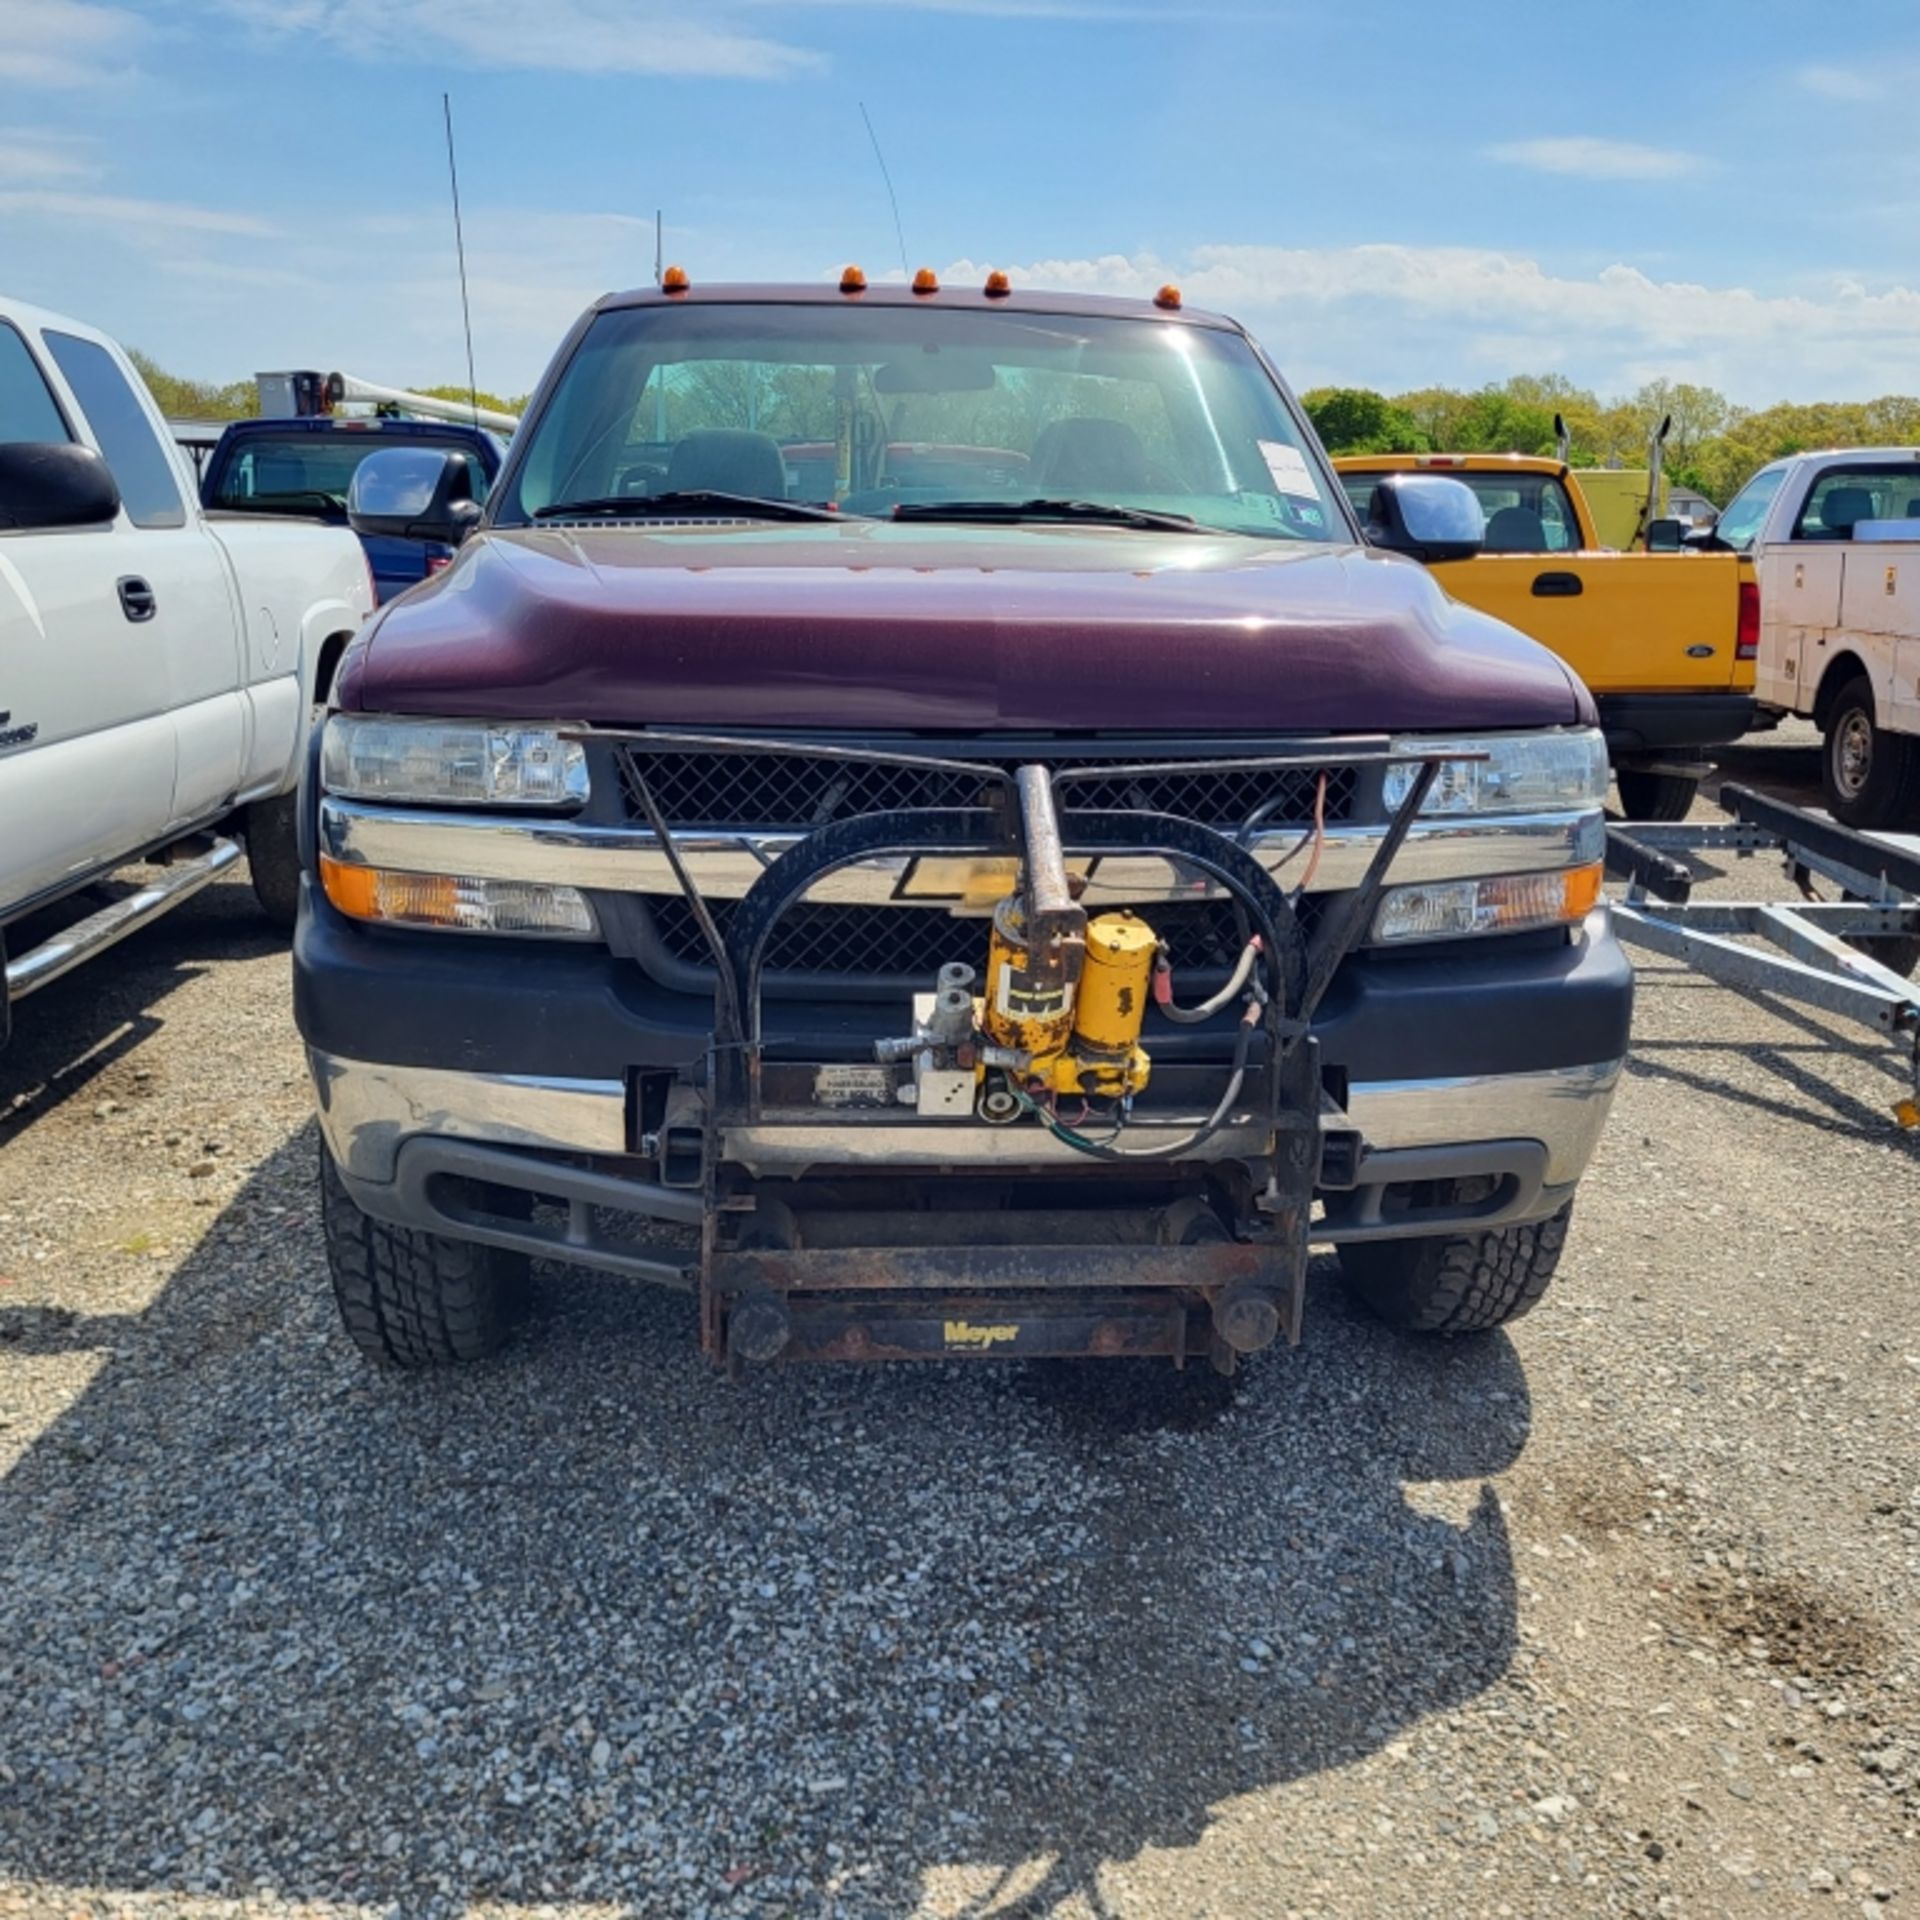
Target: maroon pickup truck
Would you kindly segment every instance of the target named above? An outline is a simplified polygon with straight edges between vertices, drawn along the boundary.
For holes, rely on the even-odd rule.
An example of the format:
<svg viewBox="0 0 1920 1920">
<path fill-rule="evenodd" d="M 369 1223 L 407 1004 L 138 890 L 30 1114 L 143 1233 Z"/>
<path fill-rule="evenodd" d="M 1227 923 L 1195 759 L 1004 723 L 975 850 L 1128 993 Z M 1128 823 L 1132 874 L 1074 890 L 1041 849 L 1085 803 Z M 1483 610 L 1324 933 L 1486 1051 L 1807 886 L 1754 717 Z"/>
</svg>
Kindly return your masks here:
<svg viewBox="0 0 1920 1920">
<path fill-rule="evenodd" d="M 1235 322 L 1180 306 L 975 288 L 867 287 L 852 274 L 841 288 L 668 286 L 600 301 L 558 352 L 483 512 L 456 461 L 399 449 L 361 464 L 354 524 L 458 545 L 452 567 L 374 618 L 345 659 L 306 785 L 295 1004 L 319 1096 L 327 1251 L 346 1329 L 369 1358 L 403 1367 L 479 1356 L 506 1339 L 539 1256 L 693 1292 L 706 1349 L 721 1364 L 948 1355 L 1152 1355 L 1219 1366 L 1299 1330 L 1308 1249 L 1331 1244 L 1358 1295 L 1393 1323 L 1447 1334 L 1489 1328 L 1531 1306 L 1548 1282 L 1627 1047 L 1632 982 L 1599 893 L 1606 759 L 1589 694 L 1544 648 L 1446 597 L 1420 563 L 1474 550 L 1480 510 L 1456 481 L 1395 475 L 1361 527 L 1276 370 Z"/>
</svg>

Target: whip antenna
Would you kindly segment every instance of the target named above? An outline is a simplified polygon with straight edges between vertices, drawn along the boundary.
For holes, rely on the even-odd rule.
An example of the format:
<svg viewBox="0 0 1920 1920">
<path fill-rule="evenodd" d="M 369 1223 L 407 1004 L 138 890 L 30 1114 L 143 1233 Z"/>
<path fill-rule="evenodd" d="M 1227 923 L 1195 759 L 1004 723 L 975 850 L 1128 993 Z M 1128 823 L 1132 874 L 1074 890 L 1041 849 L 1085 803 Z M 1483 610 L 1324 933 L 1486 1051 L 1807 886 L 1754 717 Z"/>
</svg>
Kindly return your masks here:
<svg viewBox="0 0 1920 1920">
<path fill-rule="evenodd" d="M 862 101 L 860 109 L 889 198 L 899 249 L 903 275 L 910 279 L 912 271 L 909 265 L 898 203 L 890 173 L 868 111 Z"/>
<path fill-rule="evenodd" d="M 443 106 L 453 217 L 454 223 L 471 406 L 477 423 L 478 407 L 466 264 L 449 93 L 443 92 Z"/>
</svg>

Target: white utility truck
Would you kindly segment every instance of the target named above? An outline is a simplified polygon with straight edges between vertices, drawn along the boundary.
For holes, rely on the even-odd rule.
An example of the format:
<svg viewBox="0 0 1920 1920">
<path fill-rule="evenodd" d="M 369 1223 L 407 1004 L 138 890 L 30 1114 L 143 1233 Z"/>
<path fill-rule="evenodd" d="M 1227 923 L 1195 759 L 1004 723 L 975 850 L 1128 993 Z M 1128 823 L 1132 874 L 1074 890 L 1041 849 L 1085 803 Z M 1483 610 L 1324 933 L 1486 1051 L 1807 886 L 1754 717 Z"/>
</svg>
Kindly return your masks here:
<svg viewBox="0 0 1920 1920">
<path fill-rule="evenodd" d="M 144 384 L 116 344 L 95 330 L 0 296 L 0 964 L 0 1045 L 8 1034 L 11 1004 L 192 894 L 247 850 L 261 906 L 290 926 L 299 885 L 292 810 L 314 714 L 346 645 L 374 604 L 362 547 L 350 530 L 291 520 L 203 513 L 190 470 Z M 136 861 L 155 861 L 155 877 L 78 919 L 46 912 Z"/>
<path fill-rule="evenodd" d="M 1792 455 L 1759 470 L 1710 528 L 1688 536 L 1687 544 L 1733 550 L 1750 558 L 1761 616 L 1755 692 L 1762 714 L 1809 716 L 1821 728 L 1823 787 L 1832 816 L 1853 828 L 1920 827 L 1920 448 L 1832 450 Z"/>
</svg>

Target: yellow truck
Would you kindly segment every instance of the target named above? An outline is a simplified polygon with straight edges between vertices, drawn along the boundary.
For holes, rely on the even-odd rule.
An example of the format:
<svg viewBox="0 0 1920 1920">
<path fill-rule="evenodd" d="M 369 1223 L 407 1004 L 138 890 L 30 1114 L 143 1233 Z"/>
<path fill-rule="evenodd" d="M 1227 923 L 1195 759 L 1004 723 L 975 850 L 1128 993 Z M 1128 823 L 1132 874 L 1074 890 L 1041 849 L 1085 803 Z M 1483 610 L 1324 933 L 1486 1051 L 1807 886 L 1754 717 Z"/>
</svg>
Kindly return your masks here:
<svg viewBox="0 0 1920 1920">
<path fill-rule="evenodd" d="M 1510 455 L 1345 455 L 1332 463 L 1364 525 L 1382 474 L 1427 471 L 1462 481 L 1478 496 L 1486 521 L 1486 545 L 1474 558 L 1439 563 L 1435 574 L 1455 598 L 1500 617 L 1552 649 L 1583 679 L 1595 697 L 1611 755 L 1623 814 L 1635 820 L 1679 820 L 1687 815 L 1704 768 L 1704 749 L 1736 739 L 1752 724 L 1760 607 L 1750 565 L 1731 552 L 1610 550 L 1601 546 L 1590 507 L 1572 470 L 1555 458 Z"/>
</svg>

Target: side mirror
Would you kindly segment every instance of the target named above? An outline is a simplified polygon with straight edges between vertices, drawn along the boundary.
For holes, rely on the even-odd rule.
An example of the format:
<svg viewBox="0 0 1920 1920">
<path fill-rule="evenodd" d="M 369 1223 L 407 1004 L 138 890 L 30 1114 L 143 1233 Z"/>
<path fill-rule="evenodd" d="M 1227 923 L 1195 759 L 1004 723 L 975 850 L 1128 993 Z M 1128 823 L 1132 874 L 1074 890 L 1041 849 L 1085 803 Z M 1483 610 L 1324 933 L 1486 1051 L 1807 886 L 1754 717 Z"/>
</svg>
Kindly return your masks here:
<svg viewBox="0 0 1920 1920">
<path fill-rule="evenodd" d="M 349 488 L 348 519 L 357 534 L 431 541 L 458 547 L 480 518 L 481 508 L 472 498 L 470 466 L 463 457 L 434 448 L 389 448 L 367 455 L 356 468 Z"/>
<path fill-rule="evenodd" d="M 1678 552 L 1683 550 L 1686 528 L 1682 522 L 1673 518 L 1661 518 L 1650 521 L 1647 531 L 1647 550 L 1654 552 Z"/>
<path fill-rule="evenodd" d="M 91 527 L 113 522 L 122 503 L 117 485 L 105 460 L 91 448 L 71 443 L 13 443 L 0 446 L 0 530 L 27 531 Z"/>
<path fill-rule="evenodd" d="M 1475 493 L 1462 482 L 1442 476 L 1396 472 L 1383 475 L 1374 492 L 1365 528 L 1368 544 L 1431 564 L 1474 557 L 1482 551 L 1485 538 L 1485 517 Z"/>
</svg>

